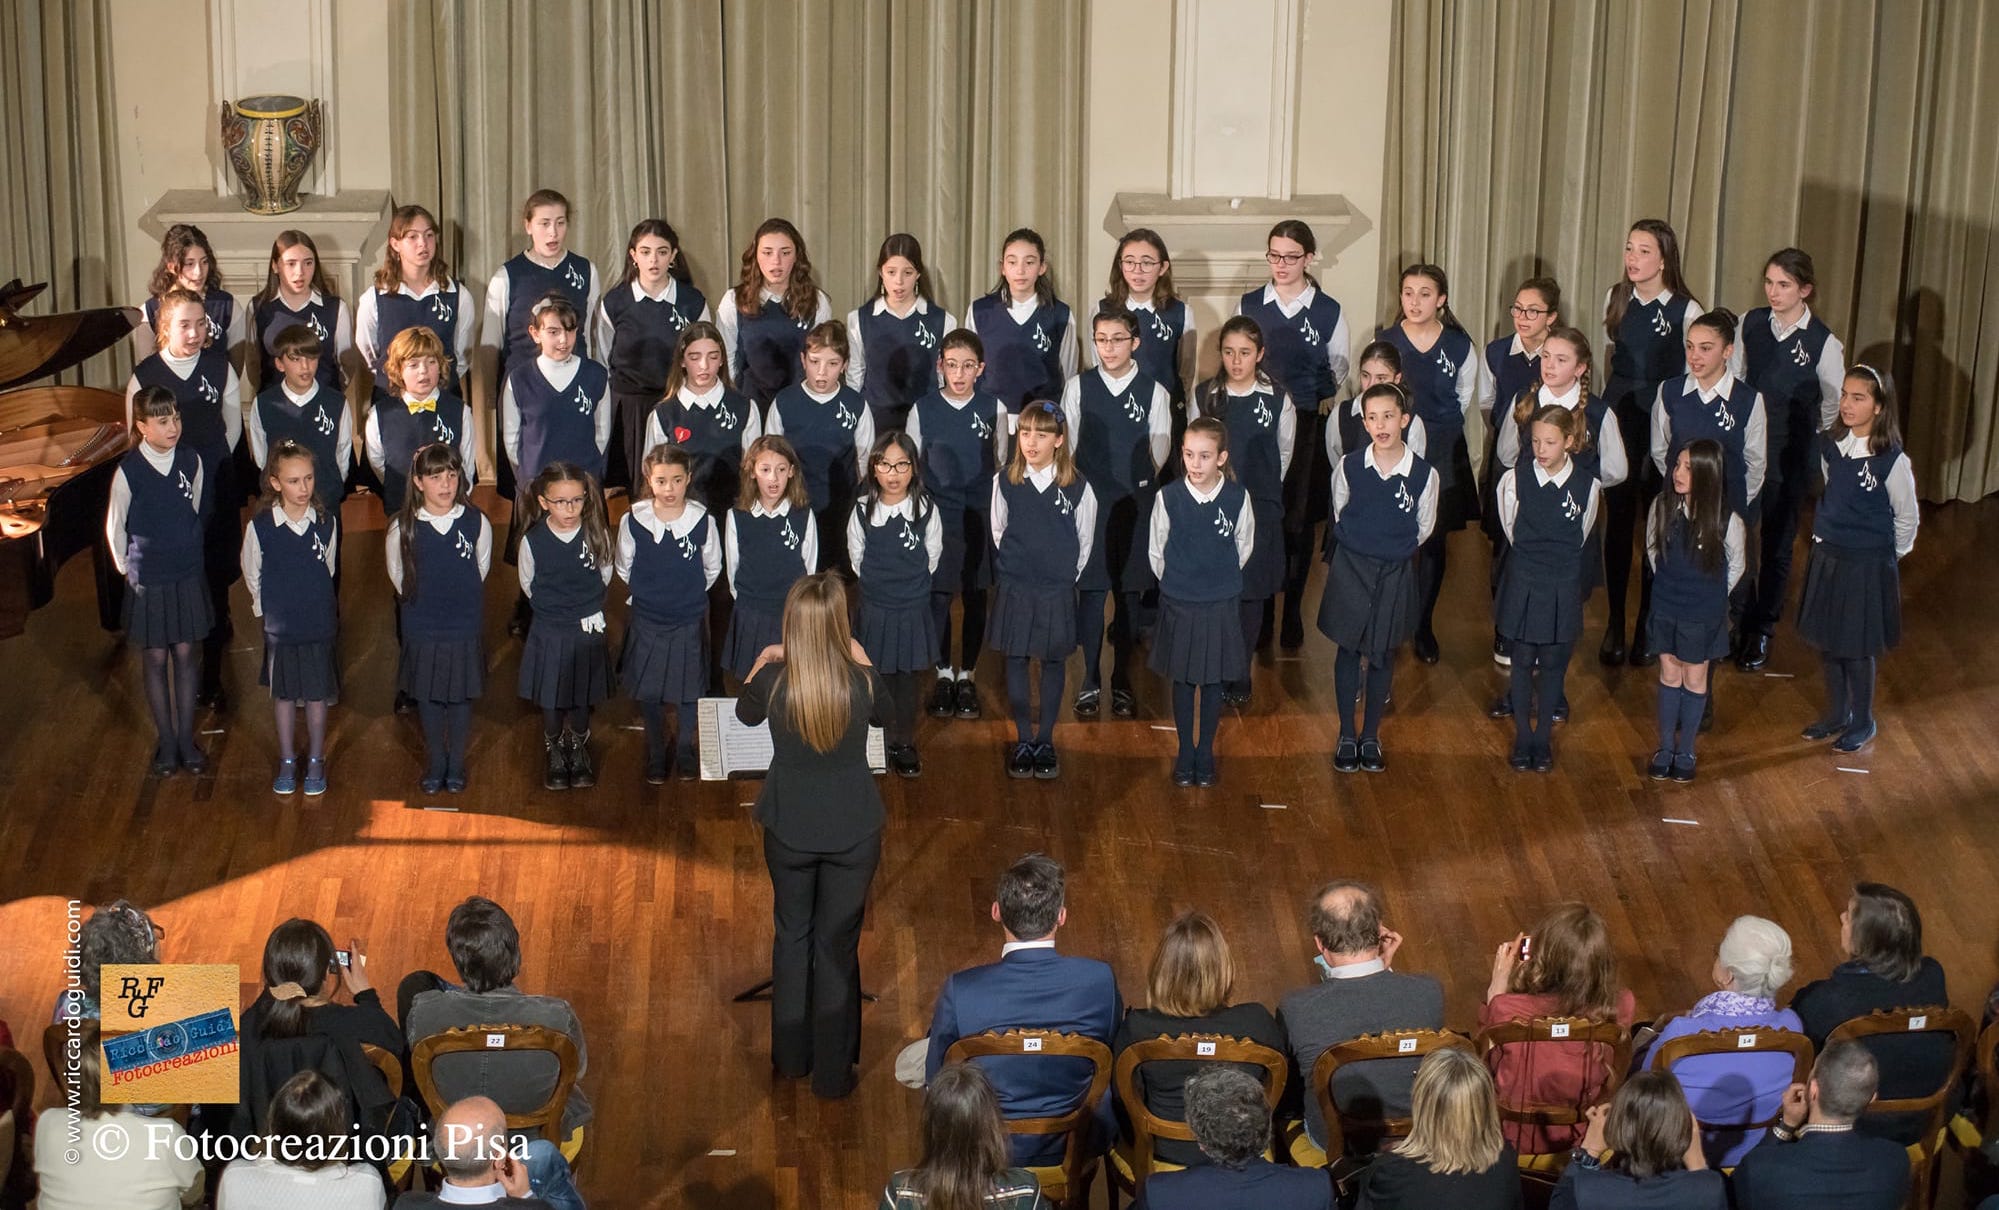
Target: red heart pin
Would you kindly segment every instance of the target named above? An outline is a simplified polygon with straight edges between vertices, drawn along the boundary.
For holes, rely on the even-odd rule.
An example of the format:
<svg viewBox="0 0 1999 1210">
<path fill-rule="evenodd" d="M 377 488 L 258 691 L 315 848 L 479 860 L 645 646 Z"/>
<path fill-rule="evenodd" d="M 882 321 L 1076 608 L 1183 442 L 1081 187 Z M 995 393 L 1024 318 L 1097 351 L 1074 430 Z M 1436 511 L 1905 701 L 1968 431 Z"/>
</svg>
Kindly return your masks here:
<svg viewBox="0 0 1999 1210">
<path fill-rule="evenodd" d="M 675 427 L 673 436 L 676 442 L 681 443 L 687 442 L 691 437 L 691 430 L 685 427 Z"/>
</svg>

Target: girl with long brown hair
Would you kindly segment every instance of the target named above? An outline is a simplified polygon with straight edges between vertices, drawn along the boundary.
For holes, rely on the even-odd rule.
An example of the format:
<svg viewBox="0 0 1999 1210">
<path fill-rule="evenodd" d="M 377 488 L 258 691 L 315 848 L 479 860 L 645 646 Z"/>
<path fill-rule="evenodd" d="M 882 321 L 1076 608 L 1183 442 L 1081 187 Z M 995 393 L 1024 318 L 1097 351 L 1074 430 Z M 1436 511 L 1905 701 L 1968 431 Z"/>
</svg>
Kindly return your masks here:
<svg viewBox="0 0 1999 1210">
<path fill-rule="evenodd" d="M 801 381 L 805 333 L 832 319 L 830 300 L 817 284 L 804 239 L 797 228 L 787 219 L 772 217 L 760 224 L 741 254 L 739 283 L 720 298 L 714 321 L 723 338 L 727 364 L 735 381 L 758 406 L 767 408 L 778 392 Z"/>
<path fill-rule="evenodd" d="M 435 217 L 422 205 L 408 204 L 393 210 L 381 264 L 374 275 L 373 286 L 356 300 L 354 345 L 375 377 L 377 391 L 392 391 L 386 368 L 387 356 L 397 335 L 411 327 L 422 326 L 436 335 L 447 355 L 443 368 L 445 386 L 454 394 L 462 394 L 461 377 L 468 363 L 477 321 L 470 287 L 452 278 L 448 263 L 440 253 L 441 229 Z"/>
</svg>

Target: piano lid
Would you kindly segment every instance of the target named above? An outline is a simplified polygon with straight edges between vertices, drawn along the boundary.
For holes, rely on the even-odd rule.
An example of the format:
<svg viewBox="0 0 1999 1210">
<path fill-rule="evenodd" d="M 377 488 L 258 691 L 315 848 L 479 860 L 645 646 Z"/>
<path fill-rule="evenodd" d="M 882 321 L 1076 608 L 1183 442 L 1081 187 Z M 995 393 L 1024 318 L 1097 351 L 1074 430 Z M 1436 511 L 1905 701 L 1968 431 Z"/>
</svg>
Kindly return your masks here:
<svg viewBox="0 0 1999 1210">
<path fill-rule="evenodd" d="M 59 373 L 119 344 L 143 320 L 137 308 L 117 307 L 41 316 L 21 315 L 18 309 L 47 289 L 47 282 L 25 287 L 17 277 L 0 289 L 0 390 Z"/>
</svg>

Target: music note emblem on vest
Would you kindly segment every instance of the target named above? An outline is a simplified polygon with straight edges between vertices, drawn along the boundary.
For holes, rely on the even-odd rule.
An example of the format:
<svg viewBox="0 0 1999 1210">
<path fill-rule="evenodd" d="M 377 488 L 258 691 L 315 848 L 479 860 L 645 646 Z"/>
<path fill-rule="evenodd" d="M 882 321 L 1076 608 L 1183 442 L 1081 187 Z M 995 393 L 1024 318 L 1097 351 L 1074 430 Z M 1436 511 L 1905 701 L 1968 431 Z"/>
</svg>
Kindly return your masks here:
<svg viewBox="0 0 1999 1210">
<path fill-rule="evenodd" d="M 1050 489 L 1054 495 L 1057 511 L 1066 517 L 1073 515 L 1074 507 L 1066 494 L 1057 486 Z"/>
<path fill-rule="evenodd" d="M 1448 354 L 1442 347 L 1440 343 L 1434 351 L 1434 361 L 1440 371 L 1448 375 L 1455 375 L 1457 367 L 1451 360 Z"/>
<path fill-rule="evenodd" d="M 1236 528 L 1234 523 L 1228 516 L 1226 512 L 1217 505 L 1214 515 L 1216 533 L 1221 537 L 1231 539 L 1235 536 Z"/>
<path fill-rule="evenodd" d="M 314 416 L 314 426 L 323 436 L 332 436 L 335 430 L 334 421 L 322 405 L 316 405 Z"/>
<path fill-rule="evenodd" d="M 1811 357 L 1802 340 L 1792 342 L 1791 355 L 1794 366 L 1804 367 L 1810 364 Z"/>
<path fill-rule="evenodd" d="M 1725 397 L 1717 395 L 1714 401 L 1715 419 L 1718 426 L 1723 432 L 1733 432 L 1737 426 L 1737 422 L 1729 408 Z"/>
<path fill-rule="evenodd" d="M 1142 423 L 1145 418 L 1145 411 L 1137 401 L 1135 392 L 1127 391 L 1120 401 L 1124 414 L 1132 423 Z"/>
<path fill-rule="evenodd" d="M 1659 336 L 1669 336 L 1672 332 L 1672 325 L 1661 308 L 1653 312 L 1650 324 L 1653 332 Z"/>
<path fill-rule="evenodd" d="M 1310 320 L 1308 315 L 1301 311 L 1298 318 L 1299 322 L 1298 330 L 1308 343 L 1314 346 L 1319 345 L 1321 339 L 1317 330 Z"/>
<path fill-rule="evenodd" d="M 567 265 L 564 270 L 563 277 L 564 281 L 573 290 L 580 292 L 585 289 L 586 283 L 582 275 L 573 263 Z"/>
<path fill-rule="evenodd" d="M 315 558 L 319 563 L 324 564 L 326 560 L 326 549 L 318 533 L 313 532 L 308 535 L 310 539 L 312 551 Z"/>
<path fill-rule="evenodd" d="M 579 385 L 571 397 L 578 413 L 584 415 L 590 415 L 594 410 L 594 402 L 583 387 Z"/>
<path fill-rule="evenodd" d="M 714 406 L 714 410 L 717 423 L 723 429 L 734 429 L 737 423 L 735 415 L 725 402 L 718 401 Z"/>
<path fill-rule="evenodd" d="M 919 542 L 916 533 L 909 519 L 905 517 L 901 519 L 902 529 L 901 544 L 906 551 L 914 552 L 919 548 Z"/>
<path fill-rule="evenodd" d="M 1252 415 L 1259 427 L 1269 429 L 1274 421 L 1274 416 L 1266 401 L 1266 397 L 1259 393 L 1253 397 L 1255 401 L 1253 407 Z"/>
<path fill-rule="evenodd" d="M 594 569 L 596 565 L 594 556 L 586 538 L 579 536 L 579 540 L 574 543 L 581 563 L 587 568 Z"/>
<path fill-rule="evenodd" d="M 989 439 L 992 434 L 992 429 L 982 416 L 975 412 L 970 412 L 970 419 L 971 430 L 975 437 L 981 440 Z"/>
<path fill-rule="evenodd" d="M 1046 333 L 1037 322 L 1029 327 L 1031 341 L 1038 352 L 1045 354 L 1052 350 L 1052 343 Z"/>
<path fill-rule="evenodd" d="M 800 546 L 800 537 L 793 531 L 791 518 L 787 516 L 780 524 L 780 537 L 785 547 L 789 550 L 798 550 Z"/>
<path fill-rule="evenodd" d="M 439 293 L 431 298 L 429 305 L 429 313 L 434 320 L 445 323 L 451 322 L 453 315 L 452 306 L 443 293 Z"/>
<path fill-rule="evenodd" d="M 1560 511 L 1565 520 L 1574 521 L 1581 519 L 1583 510 L 1575 500 L 1572 492 L 1564 491 L 1561 500 Z"/>
<path fill-rule="evenodd" d="M 223 328 L 212 316 L 208 316 L 207 321 L 210 343 L 222 340 L 225 334 Z"/>
<path fill-rule="evenodd" d="M 1858 480 L 1862 490 L 1869 492 L 1876 490 L 1880 484 L 1878 478 L 1874 473 L 1868 460 L 1862 459 L 1859 464 L 1858 471 Z"/>
<path fill-rule="evenodd" d="M 836 422 L 844 429 L 851 431 L 857 426 L 857 416 L 849 408 L 843 400 L 837 404 L 836 415 Z"/>
<path fill-rule="evenodd" d="M 667 322 L 674 331 L 678 332 L 684 329 L 688 321 L 687 317 L 681 314 L 677 307 L 669 306 L 667 310 Z"/>
<path fill-rule="evenodd" d="M 457 436 L 453 428 L 440 416 L 434 416 L 433 422 L 436 439 L 440 442 L 448 444 L 455 443 Z"/>
<path fill-rule="evenodd" d="M 1162 343 L 1169 342 L 1172 338 L 1172 332 L 1170 326 L 1155 312 L 1140 309 L 1147 318 L 1154 338 Z"/>
<path fill-rule="evenodd" d="M 1394 498 L 1397 509 L 1406 513 L 1415 511 L 1415 501 L 1408 489 L 1406 480 L 1398 482 Z"/>
<path fill-rule="evenodd" d="M 455 535 L 454 547 L 460 558 L 469 561 L 476 561 L 476 549 L 474 545 L 461 531 Z"/>
<path fill-rule="evenodd" d="M 176 475 L 176 483 L 182 495 L 192 504 L 195 500 L 195 495 L 193 483 L 187 474 L 183 471 L 178 471 Z"/>
<path fill-rule="evenodd" d="M 692 561 L 696 556 L 696 549 L 691 539 L 691 533 L 681 535 L 676 538 L 676 544 L 684 560 Z"/>
<path fill-rule="evenodd" d="M 937 344 L 937 339 L 927 326 L 919 322 L 915 326 L 915 340 L 918 345 L 927 349 L 934 349 Z"/>
<path fill-rule="evenodd" d="M 204 376 L 195 381 L 197 393 L 205 402 L 214 403 L 219 401 L 219 391 L 215 385 Z"/>
</svg>

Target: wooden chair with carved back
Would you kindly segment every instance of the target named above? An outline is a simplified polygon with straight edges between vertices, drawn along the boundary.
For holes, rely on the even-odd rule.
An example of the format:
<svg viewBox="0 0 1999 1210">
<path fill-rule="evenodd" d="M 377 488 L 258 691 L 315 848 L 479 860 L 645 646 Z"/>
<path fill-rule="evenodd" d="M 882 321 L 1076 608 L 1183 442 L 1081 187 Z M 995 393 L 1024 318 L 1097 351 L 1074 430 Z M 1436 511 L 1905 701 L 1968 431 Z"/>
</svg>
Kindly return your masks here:
<svg viewBox="0 0 1999 1210">
<path fill-rule="evenodd" d="M 1365 1139 L 1371 1148 L 1386 1140 L 1406 1137 L 1411 1127 L 1408 1117 L 1370 1116 L 1357 1112 L 1352 1104 L 1343 1109 L 1334 1101 L 1333 1088 L 1338 1072 L 1360 1064 L 1393 1060 L 1418 1061 L 1430 1052 L 1446 1049 L 1473 1050 L 1472 1040 L 1449 1030 L 1411 1029 L 1366 1035 L 1330 1046 L 1316 1059 L 1308 1090 L 1321 1110 L 1328 1146 L 1321 1150 L 1300 1126 L 1288 1140 L 1288 1150 L 1295 1164 L 1302 1167 L 1327 1167 L 1345 1154 L 1350 1140 Z"/>
<path fill-rule="evenodd" d="M 1629 1030 L 1613 1021 L 1600 1022 L 1580 1017 L 1537 1017 L 1530 1020 L 1500 1022 L 1479 1031 L 1473 1040 L 1479 1055 L 1497 1075 L 1497 1052 L 1506 1047 L 1529 1048 L 1545 1046 L 1586 1047 L 1585 1075 L 1570 1094 L 1557 1101 L 1535 1101 L 1529 1093 L 1498 1087 L 1499 1111 L 1503 1127 L 1569 1128 L 1580 1137 L 1588 1108 L 1608 1102 L 1622 1084 L 1630 1064 L 1631 1042 Z M 1566 1144 L 1559 1149 L 1540 1153 L 1517 1147 L 1523 1177 L 1537 1184 L 1552 1185 L 1570 1153 Z"/>
<path fill-rule="evenodd" d="M 1113 1067 L 1109 1047 L 1092 1038 L 1050 1030 L 1010 1029 L 1003 1032 L 991 1031 L 958 1039 L 946 1052 L 945 1062 L 964 1062 L 991 1057 L 1074 1058 L 1088 1060 L 1094 1070 L 1087 1089 L 1075 1106 L 1065 1114 L 1034 1118 L 1007 1118 L 1005 1124 L 1009 1135 L 1067 1136 L 1062 1164 L 1027 1168 L 1035 1176 L 1048 1203 L 1076 1210 L 1086 1207 L 1099 1162 L 1090 1145 L 1094 1112 L 1110 1085 Z"/>
<path fill-rule="evenodd" d="M 1658 1070 L 1671 1072 L 1677 1064 L 1690 1059 L 1740 1058 L 1751 1055 L 1788 1055 L 1793 1062 L 1788 1083 L 1805 1083 L 1809 1078 L 1817 1052 L 1808 1037 L 1794 1031 L 1759 1026 L 1706 1031 L 1676 1037 L 1658 1046 L 1652 1065 Z M 1781 1121 L 1781 1097 L 1777 1111 L 1767 1117 L 1745 1121 L 1714 1121 L 1696 1116 L 1700 1129 L 1748 1132 L 1765 1130 Z"/>
<path fill-rule="evenodd" d="M 1915 1097 L 1877 1098 L 1867 1109 L 1866 1116 L 1923 1114 L 1918 1141 L 1908 1146 L 1911 1169 L 1910 1206 L 1925 1210 L 1933 1199 L 1937 1162 L 1943 1149 L 1952 1096 L 1970 1064 L 1978 1030 L 1968 1013 L 1945 1006 L 1919 1006 L 1879 1011 L 1844 1022 L 1827 1036 L 1827 1047 L 1837 1042 L 1926 1034 L 1948 1035 L 1953 1047 L 1953 1061 L 1947 1078 L 1929 1094 Z"/>
<path fill-rule="evenodd" d="M 1114 1189 L 1136 1200 L 1152 1172 L 1178 1170 L 1183 1166 L 1161 1160 L 1155 1155 L 1154 1140 L 1163 1139 L 1193 1141 L 1194 1135 L 1184 1122 L 1157 1117 L 1146 1105 L 1138 1074 L 1143 1064 L 1166 1061 L 1233 1063 L 1262 1069 L 1258 1074 L 1264 1086 L 1267 1106 L 1273 1115 L 1285 1089 L 1288 1067 L 1286 1055 L 1250 1040 L 1214 1034 L 1184 1034 L 1136 1041 L 1117 1057 L 1113 1075 L 1115 1093 L 1129 1116 L 1133 1138 L 1130 1143 L 1118 1142 L 1110 1152 L 1110 1173 Z"/>
<path fill-rule="evenodd" d="M 548 1027 L 511 1024 L 461 1026 L 420 1039 L 411 1047 L 411 1071 L 418 1091 L 433 1119 L 450 1104 L 438 1088 L 434 1068 L 440 1058 L 447 1055 L 540 1052 L 553 1056 L 558 1068 L 554 1087 L 543 1104 L 523 1111 L 505 1113 L 508 1131 L 531 1131 L 556 1144 L 573 1169 L 582 1148 L 582 1129 L 565 1136 L 562 1118 L 578 1073 L 579 1057 L 575 1042 L 566 1034 Z"/>
</svg>

